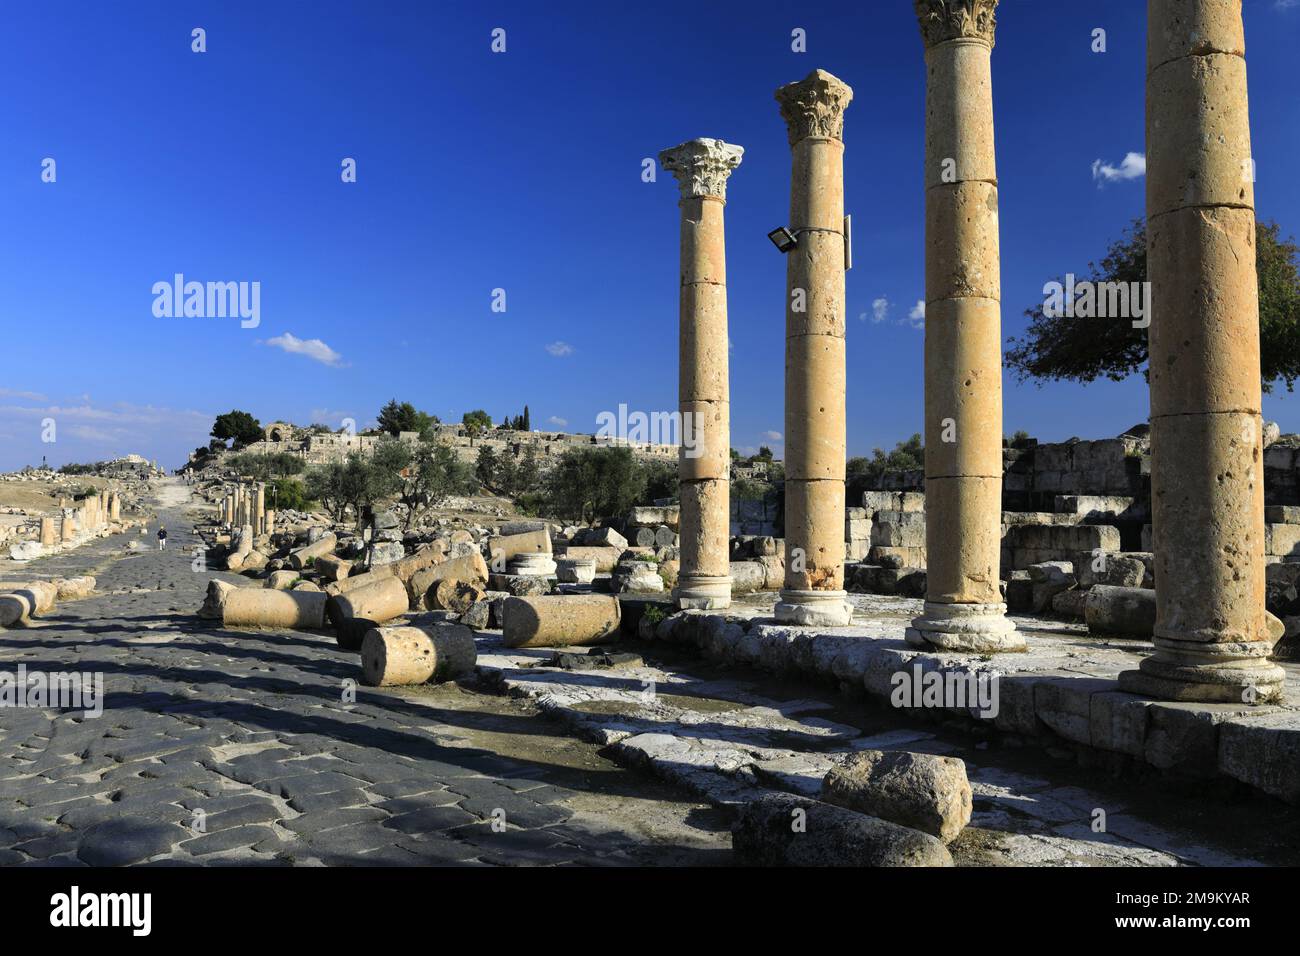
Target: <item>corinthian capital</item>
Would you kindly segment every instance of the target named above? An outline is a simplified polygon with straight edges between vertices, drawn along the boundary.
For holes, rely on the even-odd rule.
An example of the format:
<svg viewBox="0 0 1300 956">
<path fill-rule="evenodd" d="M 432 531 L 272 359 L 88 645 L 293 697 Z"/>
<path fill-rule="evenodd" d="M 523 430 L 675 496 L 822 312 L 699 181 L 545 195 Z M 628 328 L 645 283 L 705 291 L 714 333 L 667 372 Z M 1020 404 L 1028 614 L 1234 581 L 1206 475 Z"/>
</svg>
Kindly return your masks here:
<svg viewBox="0 0 1300 956">
<path fill-rule="evenodd" d="M 673 173 L 677 179 L 683 198 L 709 196 L 725 199 L 726 184 L 730 174 L 741 162 L 743 148 L 710 138 L 697 138 L 660 152 L 659 160 L 664 169 Z"/>
<path fill-rule="evenodd" d="M 838 139 L 842 139 L 844 113 L 854 93 L 850 87 L 828 72 L 817 69 L 802 80 L 782 86 L 774 93 L 786 125 L 791 146 L 810 136 Z"/>
<path fill-rule="evenodd" d="M 955 39 L 966 38 L 982 40 L 993 46 L 996 23 L 995 9 L 999 0 L 915 0 L 915 6 L 924 43 L 927 48 Z"/>
</svg>

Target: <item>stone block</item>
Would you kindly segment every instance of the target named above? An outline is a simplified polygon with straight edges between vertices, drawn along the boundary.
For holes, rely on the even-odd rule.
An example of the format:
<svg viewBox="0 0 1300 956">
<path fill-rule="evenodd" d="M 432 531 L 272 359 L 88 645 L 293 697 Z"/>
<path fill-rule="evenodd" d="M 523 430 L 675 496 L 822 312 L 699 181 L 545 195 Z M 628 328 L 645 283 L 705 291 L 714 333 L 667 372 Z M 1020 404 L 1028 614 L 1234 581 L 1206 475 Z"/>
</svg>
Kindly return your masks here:
<svg viewBox="0 0 1300 956">
<path fill-rule="evenodd" d="M 873 546 L 900 548 L 922 548 L 926 547 L 925 516 L 923 512 L 881 511 L 875 514 L 871 528 L 871 542 Z"/>
<path fill-rule="evenodd" d="M 820 795 L 826 802 L 927 833 L 948 844 L 960 834 L 971 818 L 972 796 L 964 762 L 958 758 L 927 754 L 865 750 L 850 754 L 845 763 L 831 770 L 824 779 Z"/>
<path fill-rule="evenodd" d="M 1033 584 L 1030 579 L 1028 571 L 1024 570 L 1017 570 L 1011 572 L 1005 583 L 1005 590 L 1004 599 L 1009 611 L 1016 612 L 1027 612 L 1032 608 L 1033 590 Z"/>
<path fill-rule="evenodd" d="M 1097 585 L 1103 585 L 1123 587 L 1141 587 L 1147 575 L 1147 563 L 1137 557 L 1129 555 L 1104 552 L 1097 554 L 1090 552 L 1079 552 L 1074 559 L 1074 570 L 1080 589 L 1087 589 Z"/>
<path fill-rule="evenodd" d="M 1300 803 L 1300 713 L 1288 711 L 1262 715 L 1228 719 L 1219 726 L 1218 768 L 1221 772 L 1292 804 Z"/>
<path fill-rule="evenodd" d="M 1030 736 L 1041 734 L 1042 727 L 1037 717 L 1035 702 L 1035 684 L 1044 678 L 1040 675 L 1013 675 L 999 675 L 997 680 L 998 694 L 998 712 L 994 719 L 994 725 L 1001 731 Z"/>
<path fill-rule="evenodd" d="M 1226 721 L 1261 712 L 1248 705 L 1211 704 L 1187 702 L 1154 702 L 1147 708 L 1148 722 L 1144 752 L 1145 762 L 1162 769 L 1175 769 L 1180 773 L 1198 776 L 1212 776 L 1217 772 L 1219 763 L 1219 729 Z"/>
<path fill-rule="evenodd" d="M 1089 590 L 1085 605 L 1085 617 L 1090 633 L 1152 636 L 1156 618 L 1156 592 L 1151 589 L 1098 585 Z"/>
<path fill-rule="evenodd" d="M 744 805 L 733 829 L 733 847 L 738 861 L 744 865 L 769 866 L 884 866 L 952 866 L 951 856 L 940 841 L 931 835 L 837 806 L 790 794 L 772 793 Z M 805 823 L 802 827 L 791 826 L 797 818 Z"/>
<path fill-rule="evenodd" d="M 1049 677 L 1038 680 L 1034 686 L 1034 706 L 1037 717 L 1049 728 L 1063 738 L 1084 745 L 1092 745 L 1091 719 L 1091 699 L 1094 694 L 1114 691 L 1116 685 L 1114 681 L 1082 677 Z"/>
<path fill-rule="evenodd" d="M 1267 523 L 1265 527 L 1265 550 L 1267 554 L 1282 557 L 1300 556 L 1300 524 Z"/>
<path fill-rule="evenodd" d="M 1139 759 L 1144 758 L 1148 718 L 1147 711 L 1152 702 L 1142 698 L 1115 690 L 1116 683 L 1110 681 L 1110 690 L 1101 690 L 1091 695 L 1090 738 L 1091 746 L 1104 750 L 1122 753 Z"/>
</svg>

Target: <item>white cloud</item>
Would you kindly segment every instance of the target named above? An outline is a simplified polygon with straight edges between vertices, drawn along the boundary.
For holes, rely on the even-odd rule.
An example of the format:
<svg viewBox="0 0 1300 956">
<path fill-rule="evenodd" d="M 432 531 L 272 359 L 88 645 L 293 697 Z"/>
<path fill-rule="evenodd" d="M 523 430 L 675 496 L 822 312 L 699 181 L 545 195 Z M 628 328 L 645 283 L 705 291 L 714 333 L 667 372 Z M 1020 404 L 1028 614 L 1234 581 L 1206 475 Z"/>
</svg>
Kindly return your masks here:
<svg viewBox="0 0 1300 956">
<path fill-rule="evenodd" d="M 324 424 L 336 429 L 340 428 L 345 419 L 357 420 L 358 416 L 354 412 L 336 410 L 325 407 L 321 408 L 313 408 L 310 412 L 310 424 Z"/>
<path fill-rule="evenodd" d="M 873 323 L 878 323 L 884 321 L 887 317 L 890 304 L 887 298 L 883 296 L 873 300 L 872 305 L 872 319 Z"/>
<path fill-rule="evenodd" d="M 12 404 L 0 405 L 0 432 L 13 438 L 0 447 L 0 468 L 9 469 L 37 463 L 47 455 L 56 462 L 101 460 L 134 452 L 150 457 L 176 459 L 201 444 L 205 444 L 214 417 L 211 413 L 121 402 L 106 406 L 96 406 L 87 402 L 73 405 L 48 404 L 33 406 Z M 43 441 L 46 418 L 54 421 L 54 442 L 48 445 Z"/>
<path fill-rule="evenodd" d="M 43 394 L 34 392 L 17 390 L 5 388 L 0 388 L 0 398 L 12 398 L 43 402 L 48 400 L 47 396 Z"/>
<path fill-rule="evenodd" d="M 1092 166 L 1092 173 L 1094 180 L 1100 184 L 1137 179 L 1143 177 L 1146 171 L 1146 162 L 1145 155 L 1140 153 L 1128 152 L 1118 167 L 1105 163 L 1100 159 L 1095 160 Z"/>
<path fill-rule="evenodd" d="M 566 419 L 556 416 L 550 416 L 547 420 L 548 423 L 557 427 L 567 426 L 568 422 Z"/>
<path fill-rule="evenodd" d="M 1294 8 L 1300 5 L 1300 0 L 1275 0 L 1275 9 L 1284 10 Z"/>
<path fill-rule="evenodd" d="M 545 346 L 546 351 L 554 357 L 563 357 L 571 354 L 575 351 L 570 344 L 562 341 L 556 341 Z"/>
<path fill-rule="evenodd" d="M 279 336 L 266 340 L 264 344 L 279 348 L 288 353 L 304 355 L 327 366 L 338 367 L 341 363 L 341 355 L 335 351 L 318 338 L 305 340 L 300 339 L 288 332 Z"/>
<path fill-rule="evenodd" d="M 87 425 L 74 425 L 68 429 L 68 433 L 73 437 L 93 442 L 110 443 L 117 440 L 118 434 L 111 430 Z"/>
<path fill-rule="evenodd" d="M 917 300 L 916 304 L 909 312 L 907 318 L 909 324 L 916 329 L 924 329 L 926 310 L 926 305 L 925 300 Z"/>
<path fill-rule="evenodd" d="M 769 441 L 778 442 L 783 441 L 783 435 L 781 432 L 773 430 L 770 430 L 760 433 L 761 437 Z"/>
</svg>

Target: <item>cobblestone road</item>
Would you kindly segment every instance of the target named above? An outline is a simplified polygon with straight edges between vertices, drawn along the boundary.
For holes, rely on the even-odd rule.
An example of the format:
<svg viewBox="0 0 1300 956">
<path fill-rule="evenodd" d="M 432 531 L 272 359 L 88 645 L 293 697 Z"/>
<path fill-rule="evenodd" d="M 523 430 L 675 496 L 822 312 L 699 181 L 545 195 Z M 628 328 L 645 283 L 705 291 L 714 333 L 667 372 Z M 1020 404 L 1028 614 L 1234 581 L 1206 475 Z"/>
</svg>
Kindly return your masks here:
<svg viewBox="0 0 1300 956">
<path fill-rule="evenodd" d="M 0 672 L 93 672 L 103 674 L 107 696 L 103 716 L 27 708 L 0 710 L 0 865 L 112 865 L 141 863 L 400 864 L 654 864 L 730 862 L 730 838 L 719 814 L 648 777 L 604 761 L 593 745 L 566 737 L 524 704 L 449 685 L 394 692 L 358 688 L 356 703 L 344 702 L 344 681 L 360 676 L 356 656 L 339 651 L 330 637 L 292 632 L 231 632 L 194 616 L 211 573 L 192 569 L 189 549 L 198 542 L 171 486 L 159 514 L 169 529 L 169 550 L 126 551 L 130 539 L 155 547 L 154 533 L 117 535 L 4 572 L 9 579 L 96 574 L 96 595 L 58 606 L 38 627 L 0 632 Z"/>
</svg>

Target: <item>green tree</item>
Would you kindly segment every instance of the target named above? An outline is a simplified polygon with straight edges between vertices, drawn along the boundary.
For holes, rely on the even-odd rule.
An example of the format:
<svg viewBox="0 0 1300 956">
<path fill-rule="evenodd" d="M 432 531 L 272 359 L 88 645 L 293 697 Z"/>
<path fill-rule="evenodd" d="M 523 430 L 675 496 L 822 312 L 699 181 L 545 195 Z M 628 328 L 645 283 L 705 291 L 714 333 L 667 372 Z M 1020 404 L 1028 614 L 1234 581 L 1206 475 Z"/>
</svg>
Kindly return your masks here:
<svg viewBox="0 0 1300 956">
<path fill-rule="evenodd" d="M 348 505 L 344 482 L 344 464 L 339 462 L 331 462 L 310 468 L 305 474 L 304 485 L 306 495 L 312 499 L 317 500 L 334 521 L 343 522 Z"/>
<path fill-rule="evenodd" d="M 529 443 L 526 447 L 516 469 L 516 488 L 513 494 L 515 497 L 538 490 L 540 475 L 540 467 L 537 450 L 535 444 Z M 525 422 L 527 418 L 527 409 L 525 409 Z"/>
<path fill-rule="evenodd" d="M 525 405 L 522 417 L 521 426 L 521 430 L 527 432 L 531 432 L 531 425 L 529 407 Z"/>
<path fill-rule="evenodd" d="M 644 498 L 648 501 L 663 499 L 677 500 L 679 495 L 679 470 L 677 465 L 668 461 L 650 460 L 641 465 L 646 480 Z"/>
<path fill-rule="evenodd" d="M 559 459 L 549 473 L 544 484 L 544 505 L 552 515 L 577 521 L 588 521 L 596 518 L 621 515 L 643 499 L 646 483 L 646 472 L 628 448 L 603 448 L 587 447 L 569 449 Z"/>
<path fill-rule="evenodd" d="M 400 486 L 400 476 L 392 469 L 392 457 L 372 456 L 369 460 L 354 451 L 341 463 L 331 463 L 308 470 L 305 477 L 305 489 L 308 496 L 319 501 L 335 521 L 342 522 L 350 509 L 355 521 L 360 526 L 365 515 L 378 502 L 397 493 Z"/>
<path fill-rule="evenodd" d="M 1044 303 L 1025 311 L 1030 321 L 1023 337 L 1010 339 L 1005 361 L 1021 380 L 1068 380 L 1086 383 L 1102 378 L 1120 382 L 1148 364 L 1147 328 L 1134 328 L 1130 319 L 1095 319 L 1046 315 Z M 1279 380 L 1290 390 L 1300 374 L 1300 249 L 1292 239 L 1280 239 L 1280 227 L 1274 222 L 1257 222 L 1255 249 L 1259 291 L 1262 389 L 1268 393 Z M 1143 282 L 1147 280 L 1146 231 L 1144 219 L 1139 218 L 1110 246 L 1100 264 L 1089 263 L 1089 279 L 1094 282 Z"/>
<path fill-rule="evenodd" d="M 738 501 L 753 500 L 761 500 L 772 490 L 772 486 L 766 483 L 747 478 L 733 480 L 730 484 L 730 497 Z"/>
<path fill-rule="evenodd" d="M 463 414 L 462 422 L 468 435 L 471 439 L 476 437 L 492 427 L 491 417 L 482 409 L 477 409 Z"/>
<path fill-rule="evenodd" d="M 518 492 L 518 464 L 514 455 L 508 449 L 498 458 L 495 492 L 511 498 Z"/>
<path fill-rule="evenodd" d="M 919 470 L 924 469 L 924 450 L 921 434 L 915 433 L 905 441 L 898 442 L 893 450 L 887 453 L 882 448 L 875 448 L 871 459 L 859 456 L 848 460 L 846 467 L 846 497 L 849 503 L 861 503 L 861 493 L 866 490 L 877 489 L 885 474 Z"/>
<path fill-rule="evenodd" d="M 210 435 L 223 443 L 232 439 L 235 449 L 260 440 L 263 438 L 261 424 L 249 413 L 236 409 L 216 417 Z"/>
<path fill-rule="evenodd" d="M 288 477 L 271 478 L 267 490 L 267 501 L 268 507 L 279 510 L 286 509 L 301 511 L 307 511 L 312 510 L 315 503 L 308 497 L 304 482 L 298 478 Z"/>
<path fill-rule="evenodd" d="M 300 456 L 286 452 L 279 452 L 271 454 L 260 454 L 244 452 L 232 455 L 226 459 L 225 465 L 239 474 L 249 476 L 257 480 L 268 481 L 277 478 L 288 477 L 302 473 L 305 469 L 306 463 Z"/>
<path fill-rule="evenodd" d="M 491 447 L 486 445 L 480 447 L 476 462 L 474 474 L 479 483 L 486 488 L 490 489 L 497 486 L 497 474 L 499 463 L 495 452 Z"/>
<path fill-rule="evenodd" d="M 422 441 L 413 446 L 390 438 L 378 442 L 371 459 L 374 468 L 381 473 L 374 481 L 382 481 L 384 476 L 392 476 L 391 492 L 406 506 L 405 528 L 409 529 L 419 515 L 449 495 L 467 492 L 472 489 L 473 477 L 470 467 L 456 456 L 450 447 L 433 441 Z"/>
<path fill-rule="evenodd" d="M 439 422 L 437 416 L 431 415 L 417 409 L 409 402 L 399 403 L 393 398 L 381 408 L 377 420 L 379 429 L 395 437 L 401 432 L 414 432 L 424 436 L 428 435 Z"/>
</svg>

